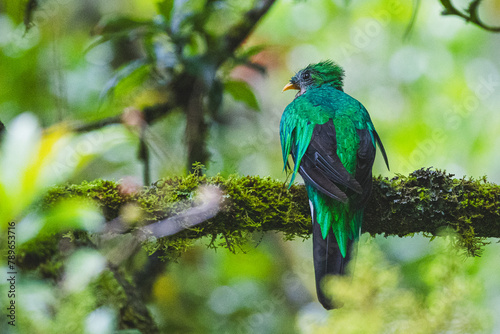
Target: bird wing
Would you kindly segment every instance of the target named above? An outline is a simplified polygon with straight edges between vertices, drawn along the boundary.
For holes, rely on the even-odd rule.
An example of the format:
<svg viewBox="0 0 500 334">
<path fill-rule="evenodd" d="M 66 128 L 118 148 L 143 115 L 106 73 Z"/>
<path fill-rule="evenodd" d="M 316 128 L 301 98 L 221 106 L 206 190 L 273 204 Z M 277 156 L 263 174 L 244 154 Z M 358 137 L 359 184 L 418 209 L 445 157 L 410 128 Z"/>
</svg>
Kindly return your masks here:
<svg viewBox="0 0 500 334">
<path fill-rule="evenodd" d="M 323 124 L 317 124 L 314 129 L 309 146 L 302 158 L 299 170 L 300 174 L 306 182 L 312 185 L 317 189 L 328 196 L 343 202 L 347 202 L 347 194 L 344 192 L 348 189 L 356 193 L 360 194 L 364 191 L 356 178 L 349 173 L 339 157 L 337 151 L 337 137 L 334 123 L 331 119 Z"/>
<path fill-rule="evenodd" d="M 359 143 L 359 147 L 357 153 L 355 177 L 363 190 L 360 196 L 355 199 L 355 206 L 358 208 L 363 208 L 366 204 L 371 194 L 372 182 L 372 166 L 375 158 L 376 148 L 373 142 L 371 131 L 368 129 L 356 129 L 360 140 Z"/>
<path fill-rule="evenodd" d="M 378 144 L 387 164 L 385 151 L 366 110 L 359 102 L 348 95 L 331 87 L 323 87 L 306 92 L 297 98 L 288 105 L 283 114 L 280 125 L 280 136 L 285 170 L 287 166 L 288 155 L 291 154 L 295 163 L 292 176 L 291 185 L 298 171 L 306 182 L 314 186 L 322 193 L 330 197 L 345 203 L 349 195 L 353 193 L 360 194 L 355 201 L 364 206 L 370 194 L 369 190 L 371 186 L 371 168 L 375 155 L 375 145 Z M 341 133 L 339 137 L 341 142 L 337 142 L 337 131 Z"/>
</svg>

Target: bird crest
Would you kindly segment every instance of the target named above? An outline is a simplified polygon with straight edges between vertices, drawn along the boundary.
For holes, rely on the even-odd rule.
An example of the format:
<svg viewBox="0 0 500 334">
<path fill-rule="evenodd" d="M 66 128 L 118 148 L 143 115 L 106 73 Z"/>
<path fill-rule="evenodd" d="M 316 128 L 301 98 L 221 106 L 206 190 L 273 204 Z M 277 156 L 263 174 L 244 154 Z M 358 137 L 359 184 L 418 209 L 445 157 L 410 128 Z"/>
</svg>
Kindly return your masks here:
<svg viewBox="0 0 500 334">
<path fill-rule="evenodd" d="M 344 70 L 338 65 L 331 60 L 327 60 L 314 64 L 310 64 L 306 67 L 295 74 L 290 81 L 285 87 L 283 91 L 290 89 L 296 89 L 300 91 L 296 94 L 299 96 L 306 92 L 310 88 L 319 87 L 325 84 L 328 84 L 341 91 L 343 91 L 343 86 Z"/>
</svg>

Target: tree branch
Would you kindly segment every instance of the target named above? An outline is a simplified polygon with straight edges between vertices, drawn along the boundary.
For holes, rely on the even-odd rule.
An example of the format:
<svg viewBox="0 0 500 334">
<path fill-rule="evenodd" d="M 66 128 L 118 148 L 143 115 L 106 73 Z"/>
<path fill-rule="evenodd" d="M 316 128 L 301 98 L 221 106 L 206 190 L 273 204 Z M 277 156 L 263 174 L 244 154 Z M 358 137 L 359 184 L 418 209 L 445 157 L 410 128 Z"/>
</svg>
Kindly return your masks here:
<svg viewBox="0 0 500 334">
<path fill-rule="evenodd" d="M 194 173 L 185 177 L 160 180 L 139 193 L 131 195 L 121 195 L 117 183 L 104 181 L 54 188 L 46 199 L 47 205 L 61 197 L 80 196 L 96 198 L 106 214 L 107 221 L 117 218 L 120 207 L 127 203 L 138 205 L 143 213 L 140 224 L 148 224 L 181 214 L 196 205 L 194 195 L 200 185 L 211 184 L 219 186 L 225 195 L 218 214 L 200 225 L 182 231 L 173 236 L 158 239 L 154 243 L 146 242 L 148 250 L 165 249 L 163 256 L 176 258 L 192 240 L 207 236 L 211 237 L 213 246 L 217 238 L 222 236 L 234 245 L 240 245 L 245 242 L 247 233 L 258 231 L 281 231 L 288 240 L 297 237 L 308 237 L 311 232 L 309 205 L 304 185 L 294 185 L 289 189 L 280 181 L 254 176 L 224 178 L 220 176 L 208 177 Z M 451 174 L 431 169 L 420 169 L 407 176 L 397 176 L 392 179 L 374 177 L 372 197 L 364 213 L 363 233 L 406 236 L 421 232 L 427 235 L 438 235 L 441 229 L 448 227 L 456 231 L 460 237 L 459 241 L 471 255 L 478 255 L 484 242 L 481 238 L 500 237 L 500 187 L 485 180 L 454 179 Z"/>
<path fill-rule="evenodd" d="M 269 10 L 276 0 L 262 0 L 256 4 L 254 8 L 245 13 L 240 22 L 228 30 L 227 35 L 223 39 L 223 47 L 219 55 L 221 56 L 217 63 L 217 67 L 218 67 L 229 58 L 233 56 L 236 50 L 251 33 L 259 21 Z"/>
<path fill-rule="evenodd" d="M 71 130 L 77 132 L 87 132 L 97 130 L 109 125 L 116 124 L 123 124 L 123 118 L 121 114 L 119 115 L 113 116 L 92 122 L 81 124 L 76 124 L 71 127 Z M 169 103 L 163 103 L 148 107 L 143 108 L 143 118 L 146 123 L 149 124 L 166 115 L 175 107 Z"/>
<path fill-rule="evenodd" d="M 129 282 L 119 268 L 118 268 L 110 264 L 108 265 L 116 280 L 122 289 L 125 299 L 124 303 L 120 309 L 120 329 L 137 329 L 144 334 L 156 334 L 160 332 L 144 302 L 142 297 L 139 292 L 141 290 L 133 284 Z"/>
<path fill-rule="evenodd" d="M 459 10 L 452 4 L 451 0 L 439 0 L 445 9 L 442 13 L 442 15 L 454 15 L 463 18 L 466 22 L 470 22 L 476 25 L 485 30 L 493 32 L 500 32 L 500 26 L 491 26 L 486 24 L 481 20 L 478 12 L 480 3 L 483 1 L 481 0 L 474 0 L 469 3 L 469 6 L 465 13 Z"/>
</svg>

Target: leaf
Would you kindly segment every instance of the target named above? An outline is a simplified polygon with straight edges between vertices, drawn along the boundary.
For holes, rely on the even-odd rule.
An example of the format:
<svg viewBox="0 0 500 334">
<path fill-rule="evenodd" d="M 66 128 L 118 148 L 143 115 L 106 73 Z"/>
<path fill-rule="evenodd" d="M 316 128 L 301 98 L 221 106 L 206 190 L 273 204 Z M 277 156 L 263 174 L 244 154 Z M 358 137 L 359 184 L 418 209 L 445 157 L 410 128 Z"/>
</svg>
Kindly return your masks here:
<svg viewBox="0 0 500 334">
<path fill-rule="evenodd" d="M 173 9 L 174 7 L 174 1 L 172 0 L 165 0 L 161 1 L 156 4 L 158 12 L 169 22 L 171 18 Z"/>
<path fill-rule="evenodd" d="M 117 73 L 106 85 L 101 95 L 101 99 L 115 95 L 124 96 L 132 92 L 132 90 L 143 84 L 150 74 L 152 65 L 144 60 L 140 59 L 131 62 L 119 69 Z"/>
<path fill-rule="evenodd" d="M 265 66 L 252 62 L 251 58 L 266 49 L 266 45 L 258 45 L 238 50 L 234 59 L 234 66 L 242 65 L 254 70 L 263 75 L 266 74 L 266 70 Z"/>
<path fill-rule="evenodd" d="M 266 49 L 266 45 L 257 45 L 246 48 L 243 48 L 237 51 L 237 57 L 246 58 L 248 58 L 256 55 Z"/>
<path fill-rule="evenodd" d="M 188 42 L 184 47 L 183 52 L 184 56 L 189 57 L 197 56 L 198 55 L 202 55 L 206 53 L 208 49 L 208 47 L 206 39 L 202 34 L 196 32 L 192 32 L 189 37 Z"/>
<path fill-rule="evenodd" d="M 102 35 L 113 34 L 127 34 L 133 30 L 143 27 L 153 27 L 156 25 L 150 20 L 137 20 L 127 17 L 115 17 L 101 20 L 94 29 L 94 34 Z"/>
<path fill-rule="evenodd" d="M 83 199 L 74 199 L 65 199 L 55 204 L 49 209 L 45 211 L 40 215 L 41 221 L 41 226 L 40 233 L 53 234 L 70 229 L 80 229 L 95 232 L 102 228 L 104 220 L 99 210 L 95 204 Z"/>
<path fill-rule="evenodd" d="M 410 36 L 413 29 L 419 12 L 421 1 L 422 0 L 413 0 L 413 8 L 412 15 L 408 24 L 405 31 L 403 39 L 408 39 Z"/>
<path fill-rule="evenodd" d="M 127 17 L 116 17 L 101 20 L 94 28 L 91 35 L 97 35 L 96 39 L 90 43 L 86 50 L 87 51 L 105 42 L 115 39 L 130 37 L 130 38 L 137 37 L 137 31 L 141 30 L 142 34 L 152 34 L 164 31 L 164 24 L 159 20 L 138 20 Z"/>
<path fill-rule="evenodd" d="M 235 101 L 241 102 L 245 104 L 250 108 L 259 112 L 260 108 L 258 102 L 249 84 L 243 81 L 238 81 L 228 80 L 224 84 L 225 91 L 231 95 Z"/>
<path fill-rule="evenodd" d="M 8 15 L 16 25 L 22 22 L 24 17 L 25 13 L 31 15 L 31 9 L 33 6 L 33 10 L 37 6 L 36 1 L 24 0 L 7 0 L 4 2 L 2 2 L 2 12 Z"/>
<path fill-rule="evenodd" d="M 25 113 L 15 118 L 9 125 L 9 130 L 4 137 L 0 149 L 0 221 L 9 221 L 22 215 L 23 211 L 27 208 L 43 194 L 49 186 L 62 182 L 73 172 L 77 169 L 78 165 L 85 155 L 76 154 L 70 163 L 68 157 L 68 145 L 72 136 L 64 125 L 57 125 L 42 131 L 36 117 L 31 114 Z"/>
</svg>

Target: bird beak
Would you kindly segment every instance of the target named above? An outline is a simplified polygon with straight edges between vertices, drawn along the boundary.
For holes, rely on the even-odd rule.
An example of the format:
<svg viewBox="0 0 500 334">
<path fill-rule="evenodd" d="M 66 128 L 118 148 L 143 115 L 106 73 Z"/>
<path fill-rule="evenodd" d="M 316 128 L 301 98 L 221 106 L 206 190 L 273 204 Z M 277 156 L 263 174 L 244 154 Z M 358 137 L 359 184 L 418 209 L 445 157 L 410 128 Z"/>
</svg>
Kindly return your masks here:
<svg viewBox="0 0 500 334">
<path fill-rule="evenodd" d="M 283 92 L 287 90 L 293 89 L 300 90 L 300 88 L 296 85 L 291 82 L 290 82 L 286 85 L 285 85 L 282 91 Z"/>
</svg>

